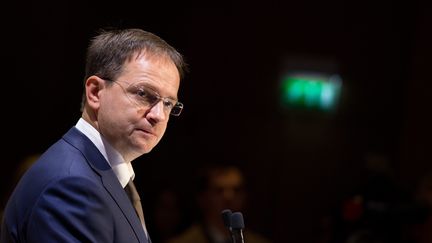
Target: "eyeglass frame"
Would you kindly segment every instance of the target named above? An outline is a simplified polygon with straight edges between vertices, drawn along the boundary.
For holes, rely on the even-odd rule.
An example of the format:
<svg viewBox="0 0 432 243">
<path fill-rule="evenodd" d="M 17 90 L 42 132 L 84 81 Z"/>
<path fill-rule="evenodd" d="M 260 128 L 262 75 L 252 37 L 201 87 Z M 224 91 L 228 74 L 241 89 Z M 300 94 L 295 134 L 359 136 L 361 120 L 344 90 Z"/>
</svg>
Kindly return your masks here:
<svg viewBox="0 0 432 243">
<path fill-rule="evenodd" d="M 137 101 L 131 97 L 127 89 L 132 86 L 137 84 L 139 82 L 129 83 L 125 81 L 117 81 L 107 78 L 100 78 L 104 80 L 119 85 L 131 102 L 135 103 L 139 103 L 136 105 L 144 105 L 143 102 L 146 102 L 145 106 L 146 105 L 150 107 L 154 107 L 156 105 L 161 101 L 163 101 L 163 105 L 165 109 L 167 107 L 166 104 L 167 103 L 171 104 L 172 108 L 169 108 L 169 114 L 174 116 L 178 116 L 180 115 L 182 111 L 184 106 L 183 103 L 182 103 L 177 100 L 167 97 L 162 97 L 162 96 L 158 94 L 158 92 L 149 87 L 144 86 L 146 95 L 147 94 L 151 93 L 149 94 L 153 97 L 148 98 L 144 98 L 143 96 L 138 94 L 137 92 L 144 91 L 143 88 L 138 88 L 136 92 L 136 93 L 133 94 L 138 96 L 143 100 L 141 101 Z M 127 88 L 125 88 L 119 83 L 124 83 L 128 84 Z M 176 110 L 180 110 L 176 113 L 172 112 Z M 153 103 L 149 100 L 153 100 L 154 99 Z"/>
</svg>

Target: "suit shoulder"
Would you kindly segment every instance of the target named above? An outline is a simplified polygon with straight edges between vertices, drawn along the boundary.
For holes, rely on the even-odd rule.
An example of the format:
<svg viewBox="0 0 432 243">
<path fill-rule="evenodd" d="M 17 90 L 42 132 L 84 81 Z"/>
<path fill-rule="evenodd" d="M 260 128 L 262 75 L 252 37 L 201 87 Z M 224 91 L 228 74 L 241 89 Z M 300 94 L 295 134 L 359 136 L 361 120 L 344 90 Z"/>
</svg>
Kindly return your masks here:
<svg viewBox="0 0 432 243">
<path fill-rule="evenodd" d="M 62 177 L 73 176 L 92 177 L 94 173 L 89 164 L 86 158 L 79 150 L 67 143 L 63 140 L 59 140 L 58 142 L 54 144 L 44 153 L 40 157 L 35 163 L 33 167 L 30 171 L 37 174 L 42 175 L 46 178 L 53 177 Z M 30 177 L 35 177 L 34 175 Z"/>
</svg>

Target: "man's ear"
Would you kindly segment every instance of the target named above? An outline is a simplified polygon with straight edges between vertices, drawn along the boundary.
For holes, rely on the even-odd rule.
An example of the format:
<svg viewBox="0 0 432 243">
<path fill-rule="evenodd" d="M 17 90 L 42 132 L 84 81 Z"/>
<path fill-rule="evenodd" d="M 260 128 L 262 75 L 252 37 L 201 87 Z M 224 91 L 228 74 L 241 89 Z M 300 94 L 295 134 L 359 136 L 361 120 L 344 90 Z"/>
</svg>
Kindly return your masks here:
<svg viewBox="0 0 432 243">
<path fill-rule="evenodd" d="M 85 85 L 86 93 L 86 99 L 89 106 L 94 109 L 98 109 L 100 104 L 100 99 L 101 91 L 104 89 L 105 85 L 105 81 L 102 79 L 94 75 L 89 77 L 86 81 Z"/>
</svg>

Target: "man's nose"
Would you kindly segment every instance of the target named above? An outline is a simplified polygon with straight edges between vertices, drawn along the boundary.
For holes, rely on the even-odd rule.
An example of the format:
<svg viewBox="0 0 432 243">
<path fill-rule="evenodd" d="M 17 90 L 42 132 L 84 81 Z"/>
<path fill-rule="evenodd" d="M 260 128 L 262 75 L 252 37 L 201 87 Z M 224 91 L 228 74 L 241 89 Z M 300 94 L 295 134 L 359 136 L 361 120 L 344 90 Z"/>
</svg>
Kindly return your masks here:
<svg viewBox="0 0 432 243">
<path fill-rule="evenodd" d="M 162 121 L 163 121 L 167 118 L 169 114 L 166 114 L 162 100 L 159 100 L 158 102 L 151 107 L 147 115 L 147 117 L 157 122 Z"/>
</svg>

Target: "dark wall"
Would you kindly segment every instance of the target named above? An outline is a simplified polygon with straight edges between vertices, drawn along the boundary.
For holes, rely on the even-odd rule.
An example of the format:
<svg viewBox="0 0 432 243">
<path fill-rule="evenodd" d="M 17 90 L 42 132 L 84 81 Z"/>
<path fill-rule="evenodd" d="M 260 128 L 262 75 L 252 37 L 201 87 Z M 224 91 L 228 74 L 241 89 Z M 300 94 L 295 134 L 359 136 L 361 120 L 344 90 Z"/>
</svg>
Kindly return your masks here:
<svg viewBox="0 0 432 243">
<path fill-rule="evenodd" d="M 313 242 L 317 237 L 321 220 L 344 197 L 363 184 L 367 177 L 366 163 L 370 155 L 385 156 L 398 185 L 404 190 L 413 191 L 418 178 L 430 169 L 429 140 L 430 134 L 429 101 L 431 85 L 429 71 L 431 48 L 429 6 L 421 2 L 398 3 L 390 1 L 369 1 L 353 4 L 336 1 L 277 3 L 221 2 L 206 5 L 187 3 L 148 4 L 144 2 L 88 3 L 72 1 L 60 3 L 15 3 L 6 9 L 11 15 L 3 20 L 3 113 L 2 120 L 5 137 L 2 154 L 4 160 L 1 178 L 2 191 L 7 194 L 13 182 L 12 172 L 27 155 L 44 150 L 78 121 L 84 69 L 84 52 L 89 39 L 99 27 L 139 27 L 158 34 L 182 52 L 190 66 L 190 72 L 182 84 L 179 97 L 186 105 L 182 116 L 173 119 L 160 145 L 134 163 L 138 179 L 150 186 L 142 191 L 152 193 L 162 185 L 173 184 L 186 196 L 190 191 L 194 168 L 208 161 L 231 161 L 245 168 L 251 195 L 247 223 L 278 242 Z M 279 108 L 277 87 L 284 61 L 297 59 L 332 60 L 343 78 L 343 94 L 339 110 L 330 115 L 288 112 Z"/>
</svg>

